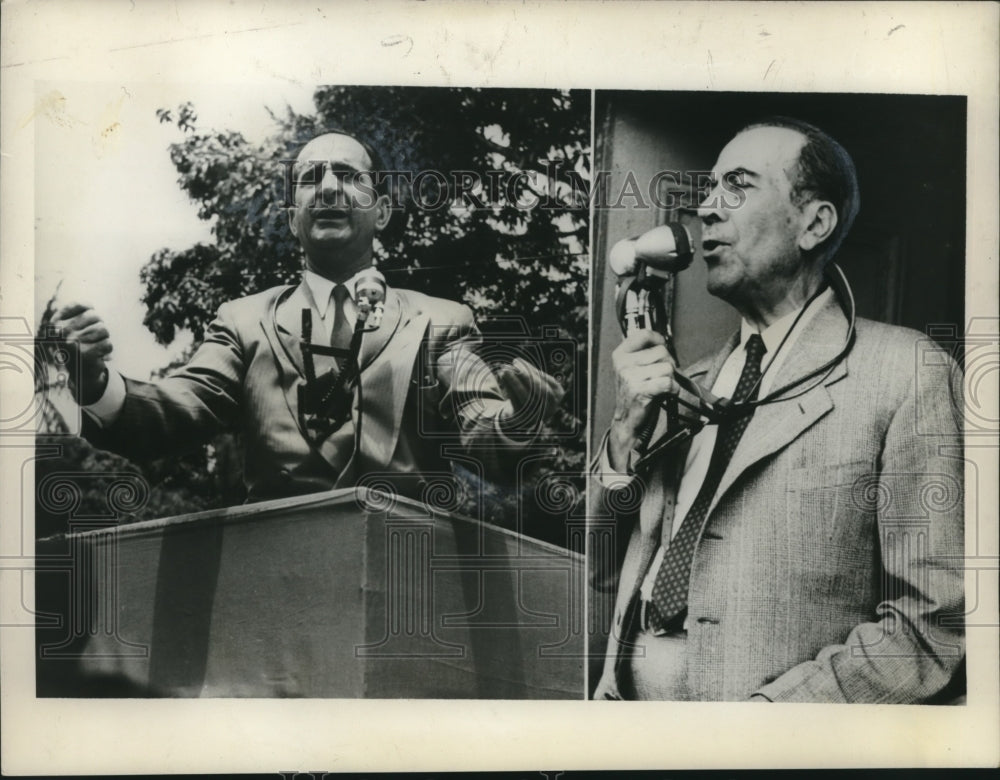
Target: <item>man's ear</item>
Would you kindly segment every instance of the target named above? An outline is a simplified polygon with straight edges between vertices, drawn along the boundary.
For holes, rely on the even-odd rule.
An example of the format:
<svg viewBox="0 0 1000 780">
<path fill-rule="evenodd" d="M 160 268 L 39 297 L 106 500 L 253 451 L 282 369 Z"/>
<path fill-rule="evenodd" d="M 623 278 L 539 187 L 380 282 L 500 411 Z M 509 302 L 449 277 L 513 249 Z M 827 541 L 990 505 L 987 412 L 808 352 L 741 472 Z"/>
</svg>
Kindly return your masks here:
<svg viewBox="0 0 1000 780">
<path fill-rule="evenodd" d="M 836 227 L 838 219 L 836 210 L 831 202 L 825 201 L 811 201 L 803 207 L 804 227 L 799 239 L 799 247 L 804 251 L 810 251 L 826 240 L 830 238 Z"/>
<path fill-rule="evenodd" d="M 296 211 L 294 208 L 287 208 L 287 217 L 290 230 L 294 237 L 298 239 L 299 238 L 297 224 L 295 219 Z"/>
<path fill-rule="evenodd" d="M 384 194 L 379 196 L 376 202 L 376 214 L 375 225 L 376 233 L 380 232 L 386 228 L 391 220 L 392 216 L 391 201 L 388 195 Z"/>
</svg>

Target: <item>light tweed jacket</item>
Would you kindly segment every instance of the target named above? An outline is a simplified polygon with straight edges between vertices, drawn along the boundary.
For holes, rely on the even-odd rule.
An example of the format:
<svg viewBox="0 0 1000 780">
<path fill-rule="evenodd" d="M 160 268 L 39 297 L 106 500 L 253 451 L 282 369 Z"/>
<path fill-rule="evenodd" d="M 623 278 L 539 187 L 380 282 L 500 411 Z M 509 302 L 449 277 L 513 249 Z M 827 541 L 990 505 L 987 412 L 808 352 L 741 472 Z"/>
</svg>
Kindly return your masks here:
<svg viewBox="0 0 1000 780">
<path fill-rule="evenodd" d="M 85 419 L 84 435 L 96 445 L 138 459 L 184 452 L 223 430 L 240 431 L 245 449 L 245 479 L 250 501 L 351 486 L 366 478 L 419 499 L 421 477 L 448 472 L 447 458 L 462 449 L 494 471 L 498 468 L 495 417 L 506 402 L 492 372 L 473 352 L 481 339 L 469 307 L 412 291 L 389 289 L 382 326 L 364 337 L 361 355 L 363 413 L 360 432 L 363 463 L 354 451 L 354 428 L 345 426 L 314 447 L 303 435 L 298 416 L 298 388 L 305 380 L 301 340 L 302 309 L 311 309 L 318 327 L 319 313 L 303 285 L 278 287 L 222 305 L 203 342 L 187 365 L 157 383 L 126 380 L 126 402 L 114 425 L 104 430 Z M 333 358 L 316 357 L 316 374 L 329 376 Z M 358 426 L 359 413 L 356 394 L 352 421 Z M 466 464 L 474 473 L 478 465 Z"/>
<path fill-rule="evenodd" d="M 963 469 L 961 429 L 961 377 L 951 358 L 916 331 L 859 319 L 854 349 L 819 386 L 792 400 L 757 408 L 726 471 L 697 541 L 690 578 L 686 682 L 697 700 L 743 700 L 758 692 L 774 701 L 847 702 L 921 702 L 945 687 L 964 655 L 963 586 Z M 623 641 L 625 614 L 656 551 L 662 523 L 672 524 L 675 493 L 684 454 L 678 452 L 657 467 L 641 486 L 639 510 L 621 512 L 616 521 L 635 523 L 618 583 L 614 620 L 597 695 L 617 694 L 617 671 L 628 646 Z M 775 389 L 833 358 L 844 342 L 848 322 L 833 299 L 805 329 L 773 382 Z M 712 359 L 693 366 L 688 375 L 709 389 L 737 340 L 736 336 Z"/>
</svg>

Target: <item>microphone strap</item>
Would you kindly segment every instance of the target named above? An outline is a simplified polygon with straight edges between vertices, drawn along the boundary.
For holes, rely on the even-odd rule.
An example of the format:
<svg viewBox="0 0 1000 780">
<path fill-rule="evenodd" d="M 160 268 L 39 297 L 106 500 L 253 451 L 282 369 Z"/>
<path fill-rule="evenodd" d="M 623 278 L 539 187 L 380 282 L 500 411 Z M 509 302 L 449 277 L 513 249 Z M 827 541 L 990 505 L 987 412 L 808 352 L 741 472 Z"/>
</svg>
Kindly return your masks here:
<svg viewBox="0 0 1000 780">
<path fill-rule="evenodd" d="M 362 318 L 357 319 L 348 349 L 311 343 L 312 328 L 311 313 L 309 309 L 302 309 L 302 338 L 301 347 L 304 365 L 305 381 L 299 388 L 298 409 L 301 427 L 306 437 L 316 446 L 345 423 L 350 416 L 352 394 L 347 391 L 360 376 L 360 353 L 365 324 Z M 325 393 L 318 397 L 319 384 L 313 359 L 314 354 L 330 356 L 343 361 L 342 367 Z"/>
</svg>

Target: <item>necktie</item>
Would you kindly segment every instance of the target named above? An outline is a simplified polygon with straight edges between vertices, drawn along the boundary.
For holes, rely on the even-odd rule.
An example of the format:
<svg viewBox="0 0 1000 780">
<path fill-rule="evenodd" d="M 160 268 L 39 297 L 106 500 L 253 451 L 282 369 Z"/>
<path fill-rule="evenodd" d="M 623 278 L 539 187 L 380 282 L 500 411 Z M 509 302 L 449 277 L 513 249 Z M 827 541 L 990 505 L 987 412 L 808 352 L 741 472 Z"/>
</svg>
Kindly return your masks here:
<svg viewBox="0 0 1000 780">
<path fill-rule="evenodd" d="M 333 289 L 332 294 L 335 312 L 330 342 L 332 347 L 348 350 L 354 332 L 348 322 L 345 303 L 350 294 L 347 287 L 338 283 Z M 338 367 L 342 363 L 342 359 L 338 359 Z"/>
<path fill-rule="evenodd" d="M 706 514 L 728 464 L 749 422 L 751 413 L 721 423 L 705 479 L 681 526 L 666 550 L 654 583 L 650 623 L 653 628 L 663 628 L 681 616 L 687 608 L 690 571 L 696 543 Z M 761 361 L 766 348 L 760 336 L 754 333 L 746 341 L 746 360 L 733 398 L 734 402 L 751 400 L 757 396 L 757 384 L 761 374 Z"/>
</svg>

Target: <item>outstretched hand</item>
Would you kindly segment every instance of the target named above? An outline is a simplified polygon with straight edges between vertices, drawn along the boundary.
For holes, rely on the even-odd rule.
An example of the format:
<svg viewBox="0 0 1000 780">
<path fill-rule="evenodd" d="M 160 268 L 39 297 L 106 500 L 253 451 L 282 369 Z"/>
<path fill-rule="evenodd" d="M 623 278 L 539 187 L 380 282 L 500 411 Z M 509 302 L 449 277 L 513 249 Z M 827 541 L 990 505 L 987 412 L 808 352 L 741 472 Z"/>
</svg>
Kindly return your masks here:
<svg viewBox="0 0 1000 780">
<path fill-rule="evenodd" d="M 511 413 L 503 419 L 503 426 L 506 432 L 525 435 L 534 434 L 540 425 L 549 419 L 559 407 L 565 392 L 556 379 L 523 359 L 515 358 L 512 363 L 503 367 L 497 371 L 497 377 L 502 390 L 511 404 Z"/>
<path fill-rule="evenodd" d="M 56 314 L 50 324 L 56 337 L 65 342 L 70 352 L 69 368 L 70 377 L 74 384 L 77 401 L 82 405 L 93 403 L 101 397 L 107 383 L 106 359 L 113 349 L 109 333 L 102 319 L 86 304 L 73 303 L 62 307 Z"/>
</svg>

